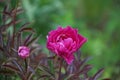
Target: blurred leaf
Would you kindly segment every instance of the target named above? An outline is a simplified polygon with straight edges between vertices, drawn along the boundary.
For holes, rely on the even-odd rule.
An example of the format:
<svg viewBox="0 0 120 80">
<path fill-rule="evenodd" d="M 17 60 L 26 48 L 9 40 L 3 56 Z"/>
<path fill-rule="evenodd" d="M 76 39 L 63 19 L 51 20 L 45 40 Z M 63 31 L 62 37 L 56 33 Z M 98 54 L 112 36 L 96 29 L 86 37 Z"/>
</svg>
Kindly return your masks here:
<svg viewBox="0 0 120 80">
<path fill-rule="evenodd" d="M 5 75 L 13 75 L 14 72 L 10 70 L 2 69 L 0 70 L 0 74 Z"/>
<path fill-rule="evenodd" d="M 28 72 L 32 72 L 30 73 L 29 74 L 27 77 L 28 80 L 30 80 L 33 75 L 34 75 L 36 71 L 35 70 L 37 69 L 34 69 L 30 66 L 28 66 Z"/>
<path fill-rule="evenodd" d="M 0 32 L 0 45 L 1 49 L 3 46 L 3 37 L 1 31 Z"/>
<path fill-rule="evenodd" d="M 53 79 L 55 79 L 55 78 L 54 74 L 50 72 L 50 71 L 46 66 L 40 65 L 38 68 L 43 71 L 50 77 Z"/>
<path fill-rule="evenodd" d="M 67 80 L 71 78 L 74 74 L 71 74 L 64 79 Z"/>
<path fill-rule="evenodd" d="M 0 46 L 0 50 L 3 51 L 5 50 Z"/>
<path fill-rule="evenodd" d="M 100 77 L 103 72 L 103 69 L 100 69 L 92 78 L 92 80 L 96 80 Z"/>
<path fill-rule="evenodd" d="M 22 74 L 24 74 L 23 67 L 22 69 L 21 65 L 19 65 L 16 61 L 16 60 L 11 61 L 13 62 Z"/>
<path fill-rule="evenodd" d="M 55 73 L 54 69 L 55 71 L 55 69 L 52 61 L 48 60 L 48 64 L 50 68 L 51 73 Z"/>
<path fill-rule="evenodd" d="M 39 38 L 37 36 L 35 37 L 29 41 L 26 45 L 28 46 L 36 40 Z"/>
<path fill-rule="evenodd" d="M 33 32 L 35 31 L 31 28 L 29 28 L 23 27 L 25 28 L 21 28 L 19 32 L 28 31 Z"/>
<path fill-rule="evenodd" d="M 7 36 L 7 42 L 6 46 L 8 51 L 10 52 L 10 48 L 11 42 L 10 33 L 8 33 Z"/>
<path fill-rule="evenodd" d="M 24 44 L 25 46 L 27 43 L 31 38 L 33 34 L 32 33 L 25 39 Z"/>
<path fill-rule="evenodd" d="M 6 64 L 2 65 L 2 66 L 11 70 L 15 72 L 19 72 L 19 69 L 14 66 L 7 64 Z"/>
<path fill-rule="evenodd" d="M 83 74 L 87 74 L 89 70 L 90 71 L 92 68 L 92 66 L 90 65 L 85 65 L 81 71 L 78 73 Z"/>
<path fill-rule="evenodd" d="M 48 56 L 44 53 L 40 53 L 36 55 L 33 61 L 33 63 L 37 62 L 35 63 L 40 63 L 41 61 L 41 64 L 43 60 L 46 61 L 43 59 L 47 57 Z"/>
<path fill-rule="evenodd" d="M 20 7 L 18 7 L 14 9 L 10 12 L 14 15 L 11 16 L 21 14 L 23 11 L 24 10 Z"/>
<path fill-rule="evenodd" d="M 17 60 L 17 58 L 11 57 L 9 58 L 2 63 L 2 64 L 6 64 L 14 60 Z"/>
</svg>

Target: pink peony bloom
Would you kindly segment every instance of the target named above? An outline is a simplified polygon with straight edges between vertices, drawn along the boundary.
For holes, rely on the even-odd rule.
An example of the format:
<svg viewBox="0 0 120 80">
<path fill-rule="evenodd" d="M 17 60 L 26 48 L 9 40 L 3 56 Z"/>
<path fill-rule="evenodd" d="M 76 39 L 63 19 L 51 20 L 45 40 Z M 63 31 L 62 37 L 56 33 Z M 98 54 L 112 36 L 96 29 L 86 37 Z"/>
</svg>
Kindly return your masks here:
<svg viewBox="0 0 120 80">
<path fill-rule="evenodd" d="M 29 56 L 30 50 L 28 47 L 24 46 L 20 46 L 18 50 L 18 55 L 22 58 L 24 59 L 28 57 Z"/>
<path fill-rule="evenodd" d="M 65 59 L 65 61 L 69 64 L 71 64 L 74 58 L 74 52 L 76 52 L 87 40 L 86 38 L 79 34 L 78 35 L 78 30 L 76 29 L 71 28 L 73 27 L 68 26 L 65 28 L 59 27 L 57 28 L 59 29 L 50 31 L 47 37 L 47 47 L 48 49 L 56 54 L 61 57 Z"/>
</svg>

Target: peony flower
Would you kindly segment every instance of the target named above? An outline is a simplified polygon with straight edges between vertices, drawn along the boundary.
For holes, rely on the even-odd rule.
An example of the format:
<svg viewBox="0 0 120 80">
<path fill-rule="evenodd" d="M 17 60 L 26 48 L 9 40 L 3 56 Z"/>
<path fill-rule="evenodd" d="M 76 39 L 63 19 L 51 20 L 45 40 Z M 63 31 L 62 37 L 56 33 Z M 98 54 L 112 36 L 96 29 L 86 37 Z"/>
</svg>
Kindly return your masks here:
<svg viewBox="0 0 120 80">
<path fill-rule="evenodd" d="M 68 26 L 65 28 L 59 27 L 55 30 L 50 31 L 47 37 L 47 47 L 48 49 L 56 54 L 61 57 L 65 59 L 65 61 L 69 64 L 71 64 L 74 59 L 74 52 L 76 52 L 87 40 L 86 38 L 79 34 L 78 35 L 78 30 L 76 29 L 71 28 L 73 27 Z"/>
<path fill-rule="evenodd" d="M 20 46 L 18 50 L 18 54 L 20 57 L 24 59 L 28 57 L 30 53 L 30 49 L 28 47 L 24 46 Z"/>
</svg>

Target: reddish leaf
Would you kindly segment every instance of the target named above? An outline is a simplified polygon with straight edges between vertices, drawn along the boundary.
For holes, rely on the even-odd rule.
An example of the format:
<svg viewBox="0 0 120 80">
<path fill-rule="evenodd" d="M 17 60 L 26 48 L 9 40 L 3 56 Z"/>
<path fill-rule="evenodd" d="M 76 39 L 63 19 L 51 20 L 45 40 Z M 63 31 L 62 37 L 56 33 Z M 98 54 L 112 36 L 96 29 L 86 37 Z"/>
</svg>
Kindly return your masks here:
<svg viewBox="0 0 120 80">
<path fill-rule="evenodd" d="M 100 77 L 104 70 L 105 69 L 100 69 L 92 78 L 92 80 L 96 80 Z"/>
<path fill-rule="evenodd" d="M 19 69 L 14 66 L 7 64 L 6 64 L 2 65 L 2 66 L 11 70 L 15 72 L 19 72 Z"/>
<path fill-rule="evenodd" d="M 22 69 L 21 65 L 18 64 L 16 60 L 11 61 L 14 62 L 12 63 L 16 65 L 16 66 L 22 74 L 24 74 L 23 67 Z"/>
<path fill-rule="evenodd" d="M 31 23 L 24 23 L 26 24 L 22 25 L 19 31 L 19 32 L 28 31 L 33 32 L 35 31 L 31 28 L 27 28 L 26 26 L 27 26 Z"/>
<path fill-rule="evenodd" d="M 5 75 L 13 75 L 15 73 L 13 71 L 5 69 L 1 69 L 0 72 L 0 74 Z"/>
<path fill-rule="evenodd" d="M 1 31 L 0 32 L 0 46 L 3 47 L 3 37 Z"/>
<path fill-rule="evenodd" d="M 36 40 L 39 38 L 37 36 L 35 37 L 29 41 L 26 45 L 28 46 Z"/>
<path fill-rule="evenodd" d="M 34 32 L 35 31 L 31 28 L 23 28 L 19 31 L 21 32 L 26 31 Z"/>
<path fill-rule="evenodd" d="M 91 65 L 85 65 L 83 68 L 78 74 L 84 74 L 88 73 L 89 70 L 93 68 L 92 67 Z"/>
<path fill-rule="evenodd" d="M 16 8 L 12 10 L 11 11 L 12 14 L 16 14 L 17 15 L 23 12 L 23 9 L 19 7 L 17 8 Z"/>
<path fill-rule="evenodd" d="M 27 43 L 31 38 L 33 34 L 32 33 L 25 39 L 24 44 L 25 46 Z"/>
</svg>

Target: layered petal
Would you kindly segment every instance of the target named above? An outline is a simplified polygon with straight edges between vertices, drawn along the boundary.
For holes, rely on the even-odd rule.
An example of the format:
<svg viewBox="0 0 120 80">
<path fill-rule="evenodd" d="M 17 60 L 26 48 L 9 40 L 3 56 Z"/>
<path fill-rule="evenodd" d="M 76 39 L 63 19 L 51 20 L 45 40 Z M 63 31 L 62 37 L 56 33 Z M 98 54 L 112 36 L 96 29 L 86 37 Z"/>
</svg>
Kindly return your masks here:
<svg viewBox="0 0 120 80">
<path fill-rule="evenodd" d="M 73 27 L 68 26 L 65 28 L 63 28 L 59 26 L 56 30 L 54 30 L 50 31 L 47 37 L 47 47 L 48 49 L 56 54 L 61 57 L 65 59 L 65 61 L 69 64 L 73 61 L 74 57 L 74 54 L 73 56 L 74 52 L 75 52 L 88 40 L 80 34 L 79 34 L 77 29 L 71 28 Z"/>
</svg>

